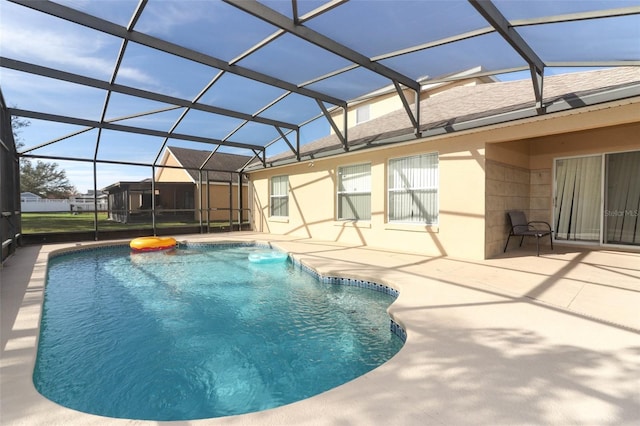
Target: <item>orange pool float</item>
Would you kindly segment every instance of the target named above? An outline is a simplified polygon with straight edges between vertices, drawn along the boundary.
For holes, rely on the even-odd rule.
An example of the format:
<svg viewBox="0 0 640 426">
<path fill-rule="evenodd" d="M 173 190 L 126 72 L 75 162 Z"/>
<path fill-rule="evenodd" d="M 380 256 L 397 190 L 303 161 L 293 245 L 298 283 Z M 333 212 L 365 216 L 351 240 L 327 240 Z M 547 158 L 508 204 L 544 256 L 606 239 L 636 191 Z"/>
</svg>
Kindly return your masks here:
<svg viewBox="0 0 640 426">
<path fill-rule="evenodd" d="M 153 251 L 170 249 L 176 247 L 176 240 L 171 237 L 140 237 L 133 239 L 130 243 L 130 248 L 136 251 Z"/>
</svg>

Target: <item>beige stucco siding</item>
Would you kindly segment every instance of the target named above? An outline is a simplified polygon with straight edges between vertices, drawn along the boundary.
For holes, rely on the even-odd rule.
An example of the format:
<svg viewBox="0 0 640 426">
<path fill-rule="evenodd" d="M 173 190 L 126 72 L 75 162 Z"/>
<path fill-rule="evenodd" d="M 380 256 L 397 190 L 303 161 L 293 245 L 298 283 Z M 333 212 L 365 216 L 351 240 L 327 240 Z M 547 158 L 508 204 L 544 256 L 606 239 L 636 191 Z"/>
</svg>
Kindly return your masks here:
<svg viewBox="0 0 640 426">
<path fill-rule="evenodd" d="M 260 231 L 304 237 L 320 238 L 332 241 L 423 253 L 436 256 L 446 255 L 470 258 L 482 258 L 484 254 L 484 144 L 466 135 L 463 141 L 439 141 L 423 142 L 347 155 L 252 173 L 251 182 L 254 188 L 254 213 L 255 229 Z M 432 152 L 439 152 L 439 223 L 431 226 L 389 223 L 387 219 L 387 166 L 389 159 Z M 336 221 L 336 174 L 339 166 L 370 163 L 372 188 L 371 199 L 371 221 Z M 289 175 L 289 218 L 271 218 L 269 214 L 269 178 L 280 175 Z"/>
<path fill-rule="evenodd" d="M 209 186 L 209 197 L 208 201 L 211 209 L 209 213 L 209 220 L 214 221 L 229 221 L 230 216 L 229 205 L 229 198 L 231 194 L 231 204 L 233 211 L 233 221 L 237 221 L 238 217 L 238 188 L 237 184 L 219 183 L 211 183 Z M 243 185 L 242 192 L 243 208 L 248 208 L 249 194 L 248 196 L 249 189 L 248 185 Z M 207 185 L 203 185 L 202 197 L 203 206 L 207 206 Z M 196 196 L 195 203 L 197 209 L 199 209 L 200 203 L 199 196 Z M 196 219 L 199 217 L 196 212 Z M 244 213 L 246 219 L 248 215 Z"/>
<path fill-rule="evenodd" d="M 347 114 L 348 124 L 349 128 L 357 125 L 357 115 L 356 111 L 362 106 L 369 105 L 369 120 L 374 120 L 394 111 L 404 108 L 402 101 L 395 90 L 364 101 L 360 102 L 356 102 L 348 108 Z M 455 87 L 462 86 L 469 86 L 483 83 L 482 79 L 473 78 L 466 79 L 444 83 L 426 88 L 421 94 L 421 100 L 431 97 Z M 344 117 L 343 109 L 337 107 L 331 114 L 338 128 L 342 129 Z M 414 91 L 406 88 L 403 92 L 409 105 L 414 106 L 416 96 Z M 333 127 L 329 132 L 334 133 Z"/>
<path fill-rule="evenodd" d="M 187 171 L 183 169 L 171 168 L 159 168 L 156 177 L 156 182 L 193 182 L 193 180 Z M 164 161 L 163 165 L 171 166 L 182 167 L 173 155 L 165 155 Z"/>
<path fill-rule="evenodd" d="M 404 144 L 253 172 L 251 177 L 254 230 L 407 251 L 437 256 L 442 255 L 472 259 L 493 257 L 502 252 L 508 231 L 506 212 L 513 209 L 524 210 L 531 220 L 552 221 L 553 197 L 553 166 L 555 158 L 572 156 L 636 150 L 640 150 L 640 100 L 635 98 L 587 108 L 542 116 Z M 439 155 L 439 223 L 433 226 L 392 224 L 387 222 L 387 165 L 390 158 L 414 155 L 436 151 Z M 341 165 L 371 163 L 372 193 L 372 216 L 370 221 L 353 222 L 336 220 L 336 171 Z M 272 218 L 269 214 L 269 178 L 280 175 L 289 175 L 289 214 L 288 218 Z"/>
<path fill-rule="evenodd" d="M 553 228 L 553 169 L 555 159 L 559 158 L 628 151 L 640 150 L 640 123 L 630 123 L 527 139 L 486 145 L 487 167 L 486 172 L 487 190 L 486 257 L 492 257 L 503 251 L 509 227 L 506 215 L 507 210 L 525 210 L 529 219 L 549 222 Z M 606 110 L 596 114 L 588 114 L 583 117 L 585 127 L 589 127 L 594 122 L 600 122 L 602 115 L 609 115 L 614 111 Z"/>
</svg>

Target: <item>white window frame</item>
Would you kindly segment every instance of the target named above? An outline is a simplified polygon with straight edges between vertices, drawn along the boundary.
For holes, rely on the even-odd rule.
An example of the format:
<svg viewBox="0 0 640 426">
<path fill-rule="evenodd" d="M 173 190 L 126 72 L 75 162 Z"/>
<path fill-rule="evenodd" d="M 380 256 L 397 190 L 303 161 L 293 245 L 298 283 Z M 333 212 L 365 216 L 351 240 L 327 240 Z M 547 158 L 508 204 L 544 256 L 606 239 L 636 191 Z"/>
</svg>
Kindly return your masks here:
<svg viewBox="0 0 640 426">
<path fill-rule="evenodd" d="M 360 106 L 356 108 L 355 114 L 356 116 L 356 124 L 358 124 L 369 121 L 371 118 L 371 106 L 370 104 L 366 104 Z"/>
<path fill-rule="evenodd" d="M 439 174 L 439 152 L 426 153 L 394 158 L 388 160 L 387 169 L 387 222 L 391 224 L 422 225 L 437 226 L 439 222 L 439 187 L 440 183 Z M 422 192 L 427 191 L 435 194 L 435 211 L 433 214 L 434 220 L 416 220 L 396 219 L 391 217 L 392 207 L 392 194 L 397 193 L 409 193 L 421 191 Z M 418 183 L 412 181 L 405 185 L 392 184 L 392 179 L 394 171 L 393 163 L 399 161 L 405 161 L 411 159 L 418 159 L 424 157 L 431 157 L 431 161 L 435 164 L 435 170 L 428 168 L 419 169 L 420 174 Z M 435 174 L 431 176 L 426 175 L 431 171 Z M 412 173 L 406 173 L 408 176 Z"/>
<path fill-rule="evenodd" d="M 336 197 L 336 217 L 338 221 L 370 221 L 371 217 L 371 163 L 360 163 L 341 166 L 337 168 Z M 341 199 L 354 195 L 366 195 L 369 194 L 369 214 L 367 218 L 366 215 L 362 215 L 363 217 L 352 217 L 341 217 Z M 342 191 L 343 183 L 342 177 L 344 172 L 361 166 L 368 166 L 368 179 L 363 188 L 355 188 L 351 189 L 347 188 Z"/>
<path fill-rule="evenodd" d="M 269 181 L 270 189 L 269 187 L 270 195 L 270 206 L 269 211 L 270 217 L 289 217 L 289 191 L 290 187 L 289 182 L 289 176 L 287 175 L 272 176 Z M 286 200 L 286 210 L 285 215 L 279 214 L 274 214 L 275 206 L 274 200 Z M 285 180 L 286 185 L 285 194 L 276 194 L 274 188 L 274 180 L 281 179 Z"/>
</svg>

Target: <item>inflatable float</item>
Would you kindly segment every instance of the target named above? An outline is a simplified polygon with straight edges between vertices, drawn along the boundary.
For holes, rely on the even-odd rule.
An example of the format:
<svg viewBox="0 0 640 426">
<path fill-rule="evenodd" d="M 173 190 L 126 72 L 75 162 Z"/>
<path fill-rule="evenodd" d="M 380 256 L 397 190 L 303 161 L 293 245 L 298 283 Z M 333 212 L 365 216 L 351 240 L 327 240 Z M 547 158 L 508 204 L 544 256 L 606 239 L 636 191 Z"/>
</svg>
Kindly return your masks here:
<svg viewBox="0 0 640 426">
<path fill-rule="evenodd" d="M 176 240 L 171 237 L 139 237 L 131 240 L 130 244 L 130 248 L 136 251 L 154 251 L 170 249 L 176 247 Z"/>
<path fill-rule="evenodd" d="M 262 252 L 258 252 L 252 253 L 248 255 L 248 260 L 253 263 L 258 263 L 262 264 L 267 263 L 273 263 L 282 262 L 288 259 L 288 254 L 283 252 L 277 251 L 264 251 Z"/>
</svg>

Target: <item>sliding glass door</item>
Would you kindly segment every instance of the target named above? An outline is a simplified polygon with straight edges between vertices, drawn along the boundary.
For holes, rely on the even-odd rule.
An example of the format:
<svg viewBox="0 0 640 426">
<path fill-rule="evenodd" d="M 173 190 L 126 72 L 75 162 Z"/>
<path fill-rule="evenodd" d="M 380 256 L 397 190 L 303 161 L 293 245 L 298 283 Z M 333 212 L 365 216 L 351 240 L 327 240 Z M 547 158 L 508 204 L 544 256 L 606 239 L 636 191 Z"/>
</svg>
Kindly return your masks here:
<svg viewBox="0 0 640 426">
<path fill-rule="evenodd" d="M 556 183 L 555 216 L 554 220 L 557 240 L 585 241 L 598 241 L 600 236 L 601 198 L 602 189 L 601 184 L 601 156 L 584 157 L 556 160 Z"/>
<path fill-rule="evenodd" d="M 604 243 L 609 244 L 640 245 L 640 151 L 633 152 L 610 154 L 606 155 L 605 167 L 607 179 L 605 198 L 604 217 L 605 234 Z"/>
<path fill-rule="evenodd" d="M 592 242 L 620 245 L 640 245 L 640 151 L 559 159 L 555 160 L 555 184 L 554 217 L 555 238 L 559 240 Z"/>
</svg>

